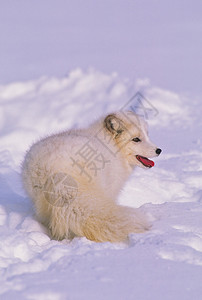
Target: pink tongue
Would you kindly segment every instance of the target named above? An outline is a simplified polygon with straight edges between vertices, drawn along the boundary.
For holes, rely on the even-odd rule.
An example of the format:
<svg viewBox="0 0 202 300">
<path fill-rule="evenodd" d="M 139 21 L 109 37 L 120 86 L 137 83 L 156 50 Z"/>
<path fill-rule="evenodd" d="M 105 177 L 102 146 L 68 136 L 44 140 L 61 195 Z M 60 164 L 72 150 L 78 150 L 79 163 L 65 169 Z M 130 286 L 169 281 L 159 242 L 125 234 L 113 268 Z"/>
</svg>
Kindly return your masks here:
<svg viewBox="0 0 202 300">
<path fill-rule="evenodd" d="M 150 167 L 150 168 L 154 166 L 154 162 L 153 161 L 148 159 L 148 158 L 138 155 L 137 154 L 137 159 L 142 162 L 145 166 Z"/>
</svg>

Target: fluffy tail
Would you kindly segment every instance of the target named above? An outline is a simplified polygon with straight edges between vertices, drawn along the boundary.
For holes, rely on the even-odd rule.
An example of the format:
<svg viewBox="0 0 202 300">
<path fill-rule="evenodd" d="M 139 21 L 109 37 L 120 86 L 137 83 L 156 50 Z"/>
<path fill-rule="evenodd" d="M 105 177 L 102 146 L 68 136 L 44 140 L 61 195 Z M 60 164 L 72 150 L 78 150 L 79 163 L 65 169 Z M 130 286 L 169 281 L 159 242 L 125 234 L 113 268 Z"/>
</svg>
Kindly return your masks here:
<svg viewBox="0 0 202 300">
<path fill-rule="evenodd" d="M 150 227 L 149 223 L 144 215 L 143 215 L 136 209 L 131 208 L 122 206 L 115 205 L 106 211 L 100 211 L 88 217 L 82 228 L 83 234 L 87 238 L 93 241 L 100 242 L 104 242 L 108 241 L 113 242 L 119 242 L 126 241 L 129 233 L 142 233 L 148 230 Z"/>
</svg>

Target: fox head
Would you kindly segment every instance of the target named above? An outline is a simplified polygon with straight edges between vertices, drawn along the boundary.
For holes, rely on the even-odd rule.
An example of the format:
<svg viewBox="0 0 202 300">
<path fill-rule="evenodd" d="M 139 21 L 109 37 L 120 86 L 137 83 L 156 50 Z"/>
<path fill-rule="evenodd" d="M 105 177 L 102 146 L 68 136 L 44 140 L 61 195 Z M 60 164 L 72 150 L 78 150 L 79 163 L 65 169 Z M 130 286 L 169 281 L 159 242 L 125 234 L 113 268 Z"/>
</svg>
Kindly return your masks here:
<svg viewBox="0 0 202 300">
<path fill-rule="evenodd" d="M 163 151 L 150 141 L 148 134 L 148 130 L 147 123 L 140 117 L 132 111 L 127 111 L 125 112 L 120 112 L 109 114 L 104 120 L 104 126 L 107 131 L 111 136 L 119 151 L 131 167 L 139 166 L 143 168 L 150 168 L 154 166 L 154 162 L 148 158 L 159 156 L 158 155 Z"/>
</svg>

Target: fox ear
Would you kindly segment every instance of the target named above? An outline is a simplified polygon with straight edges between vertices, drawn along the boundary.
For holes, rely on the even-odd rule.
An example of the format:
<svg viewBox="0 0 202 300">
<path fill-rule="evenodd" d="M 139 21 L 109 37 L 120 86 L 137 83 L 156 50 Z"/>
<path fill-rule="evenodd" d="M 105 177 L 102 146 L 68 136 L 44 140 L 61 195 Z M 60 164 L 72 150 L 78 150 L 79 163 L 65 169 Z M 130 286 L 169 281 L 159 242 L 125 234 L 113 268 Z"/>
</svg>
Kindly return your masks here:
<svg viewBox="0 0 202 300">
<path fill-rule="evenodd" d="M 116 136 L 116 137 L 121 134 L 124 130 L 123 122 L 117 117 L 116 118 L 115 114 L 111 114 L 107 116 L 104 121 L 104 127 L 113 134 L 117 135 Z"/>
</svg>

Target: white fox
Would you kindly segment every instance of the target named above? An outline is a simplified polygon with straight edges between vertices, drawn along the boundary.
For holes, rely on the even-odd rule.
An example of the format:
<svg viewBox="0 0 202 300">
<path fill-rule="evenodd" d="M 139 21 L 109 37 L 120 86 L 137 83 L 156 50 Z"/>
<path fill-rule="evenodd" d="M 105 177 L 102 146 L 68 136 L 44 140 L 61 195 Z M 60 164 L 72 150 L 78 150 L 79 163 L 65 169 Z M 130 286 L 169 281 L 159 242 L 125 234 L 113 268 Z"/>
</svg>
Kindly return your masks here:
<svg viewBox="0 0 202 300">
<path fill-rule="evenodd" d="M 150 225 L 146 217 L 136 209 L 116 204 L 119 193 L 135 167 L 151 168 L 155 163 L 147 158 L 157 156 L 162 152 L 148 139 L 146 122 L 133 112 L 129 111 L 109 114 L 84 129 L 72 129 L 45 138 L 33 145 L 26 155 L 22 167 L 22 178 L 25 190 L 34 203 L 38 219 L 49 228 L 52 237 L 56 239 L 72 238 L 76 236 L 84 236 L 89 239 L 98 242 L 117 242 L 126 241 L 129 233 L 140 233 L 149 229 Z"/>
</svg>

